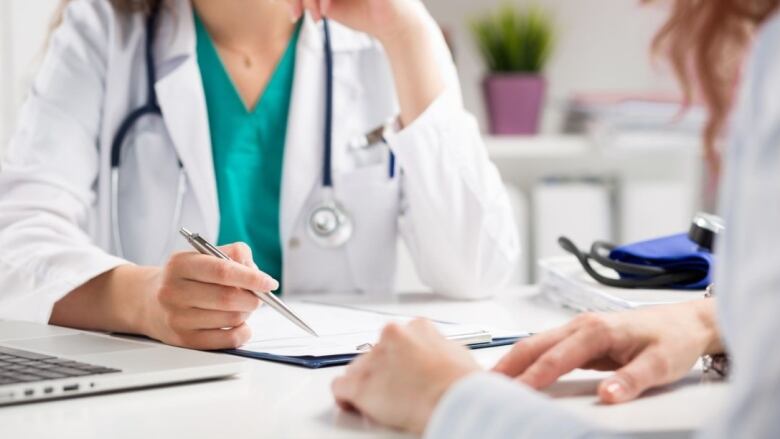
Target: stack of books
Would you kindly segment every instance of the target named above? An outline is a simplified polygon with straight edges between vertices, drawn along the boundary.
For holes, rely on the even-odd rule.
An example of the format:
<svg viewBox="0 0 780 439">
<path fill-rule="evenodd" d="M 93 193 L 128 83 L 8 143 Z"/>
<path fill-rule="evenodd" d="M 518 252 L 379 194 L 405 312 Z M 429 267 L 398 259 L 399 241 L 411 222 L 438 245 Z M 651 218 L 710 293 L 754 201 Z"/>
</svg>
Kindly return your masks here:
<svg viewBox="0 0 780 439">
<path fill-rule="evenodd" d="M 589 94 L 573 96 L 567 103 L 563 131 L 569 133 L 585 133 L 590 135 L 597 144 L 609 148 L 627 149 L 631 150 L 688 147 L 697 147 L 700 142 L 702 130 L 707 118 L 706 110 L 700 105 L 693 105 L 684 110 L 678 97 L 654 94 Z"/>
<path fill-rule="evenodd" d="M 639 308 L 649 306 L 684 302 L 703 298 L 705 291 L 654 289 L 630 289 L 616 288 L 603 285 L 591 278 L 584 270 L 576 258 L 572 256 L 564 256 L 544 259 L 539 262 L 541 276 L 540 281 L 540 293 L 549 300 L 561 306 L 582 312 L 593 311 L 614 311 Z M 616 272 L 594 264 L 594 269 L 607 276 L 618 277 Z"/>
</svg>

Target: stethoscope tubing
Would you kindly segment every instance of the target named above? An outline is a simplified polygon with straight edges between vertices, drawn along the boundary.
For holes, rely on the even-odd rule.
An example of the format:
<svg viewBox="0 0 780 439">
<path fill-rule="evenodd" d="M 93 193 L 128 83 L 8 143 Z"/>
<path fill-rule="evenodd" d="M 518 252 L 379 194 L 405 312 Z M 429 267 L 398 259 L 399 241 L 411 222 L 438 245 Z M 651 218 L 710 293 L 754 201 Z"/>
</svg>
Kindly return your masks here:
<svg viewBox="0 0 780 439">
<path fill-rule="evenodd" d="M 608 259 L 599 254 L 598 249 L 587 254 L 582 252 L 572 241 L 562 235 L 558 240 L 559 245 L 566 251 L 575 256 L 588 275 L 604 285 L 620 288 L 660 288 L 693 282 L 701 278 L 701 273 L 679 272 L 671 272 L 659 267 L 651 267 L 625 263 Z M 591 266 L 590 259 L 595 260 L 605 266 L 619 272 L 622 271 L 638 277 L 632 278 L 610 278 L 599 273 Z"/>
<path fill-rule="evenodd" d="M 323 19 L 323 24 L 324 44 L 325 74 L 324 127 L 323 139 L 324 141 L 322 187 L 329 188 L 333 187 L 332 172 L 332 140 L 333 132 L 332 128 L 333 112 L 333 57 L 329 23 L 327 19 Z"/>
</svg>

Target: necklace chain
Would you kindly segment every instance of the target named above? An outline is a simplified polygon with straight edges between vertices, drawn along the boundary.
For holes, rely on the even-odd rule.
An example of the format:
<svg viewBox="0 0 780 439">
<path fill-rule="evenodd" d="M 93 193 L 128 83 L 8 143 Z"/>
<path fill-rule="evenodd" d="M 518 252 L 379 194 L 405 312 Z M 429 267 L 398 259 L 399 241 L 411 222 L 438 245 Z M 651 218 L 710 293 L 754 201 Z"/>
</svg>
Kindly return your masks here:
<svg viewBox="0 0 780 439">
<path fill-rule="evenodd" d="M 243 64 L 245 68 L 249 69 L 253 67 L 253 62 L 251 56 L 244 52 L 240 50 L 229 47 L 219 43 L 216 43 L 219 47 L 225 50 L 236 54 L 241 57 Z"/>
</svg>

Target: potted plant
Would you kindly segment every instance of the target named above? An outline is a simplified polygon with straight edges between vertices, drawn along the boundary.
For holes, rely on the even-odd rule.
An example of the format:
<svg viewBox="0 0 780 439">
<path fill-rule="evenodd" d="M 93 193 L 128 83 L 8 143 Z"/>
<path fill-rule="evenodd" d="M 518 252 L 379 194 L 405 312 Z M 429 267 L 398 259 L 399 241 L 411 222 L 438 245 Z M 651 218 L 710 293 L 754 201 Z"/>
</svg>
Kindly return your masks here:
<svg viewBox="0 0 780 439">
<path fill-rule="evenodd" d="M 491 134 L 532 134 L 537 133 L 546 84 L 541 73 L 549 58 L 554 44 L 554 31 L 551 17 L 537 5 L 521 12 L 507 3 L 495 12 L 472 21 L 471 28 L 479 50 L 488 68 L 488 72 L 483 81 L 484 96 L 489 117 Z"/>
</svg>

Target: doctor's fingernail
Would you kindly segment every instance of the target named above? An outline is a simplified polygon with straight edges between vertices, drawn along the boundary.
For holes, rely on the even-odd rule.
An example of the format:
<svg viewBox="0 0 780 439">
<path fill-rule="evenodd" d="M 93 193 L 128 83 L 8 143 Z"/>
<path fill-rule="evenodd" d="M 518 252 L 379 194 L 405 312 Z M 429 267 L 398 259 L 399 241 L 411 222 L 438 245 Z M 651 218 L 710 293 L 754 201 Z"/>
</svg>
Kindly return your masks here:
<svg viewBox="0 0 780 439">
<path fill-rule="evenodd" d="M 276 280 L 270 277 L 266 278 L 266 283 L 271 291 L 277 290 L 279 287 L 279 282 Z"/>
</svg>

